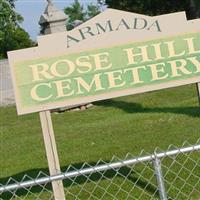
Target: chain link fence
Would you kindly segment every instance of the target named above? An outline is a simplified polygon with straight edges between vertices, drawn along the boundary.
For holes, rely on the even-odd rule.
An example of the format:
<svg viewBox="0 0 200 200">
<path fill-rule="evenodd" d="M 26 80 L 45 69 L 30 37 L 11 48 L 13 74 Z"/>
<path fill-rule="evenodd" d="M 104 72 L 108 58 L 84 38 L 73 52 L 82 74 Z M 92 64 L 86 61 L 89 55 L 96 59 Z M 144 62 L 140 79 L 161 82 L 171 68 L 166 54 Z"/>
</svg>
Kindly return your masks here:
<svg viewBox="0 0 200 200">
<path fill-rule="evenodd" d="M 139 156 L 135 157 L 129 153 L 125 158 L 121 159 L 115 156 L 113 158 L 110 162 L 101 160 L 96 163 L 85 163 L 80 166 L 74 165 L 70 165 L 66 171 L 55 176 L 50 176 L 43 172 L 38 172 L 37 177 L 31 177 L 28 175 L 24 175 L 22 179 L 15 179 L 11 177 L 9 180 L 5 180 L 0 186 L 0 199 L 5 200 L 9 199 L 16 200 L 20 199 L 31 200 L 43 200 L 54 199 L 51 187 L 51 182 L 58 180 L 63 180 L 66 195 L 66 199 L 79 200 L 95 200 L 99 199 L 106 200 L 133 200 L 139 199 L 142 200 L 157 199 L 168 200 L 200 200 L 200 140 L 194 145 L 190 145 L 186 143 L 180 148 L 170 146 L 167 151 L 162 151 L 157 148 L 153 154 L 142 152 Z"/>
</svg>

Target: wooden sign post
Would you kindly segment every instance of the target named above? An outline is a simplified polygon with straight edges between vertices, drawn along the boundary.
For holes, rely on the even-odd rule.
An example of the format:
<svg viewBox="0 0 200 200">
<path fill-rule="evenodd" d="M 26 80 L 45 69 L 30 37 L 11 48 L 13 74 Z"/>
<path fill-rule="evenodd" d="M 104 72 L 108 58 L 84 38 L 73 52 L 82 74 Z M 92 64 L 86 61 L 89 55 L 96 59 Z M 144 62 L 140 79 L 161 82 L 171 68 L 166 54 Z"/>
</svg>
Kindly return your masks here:
<svg viewBox="0 0 200 200">
<path fill-rule="evenodd" d="M 51 116 L 51 112 L 49 111 L 43 111 L 39 113 L 43 136 L 45 147 L 48 164 L 49 170 L 50 175 L 57 175 L 57 174 L 61 173 L 60 165 L 59 160 L 54 132 Z M 43 29 L 45 35 L 46 34 L 50 34 L 55 32 L 59 32 L 66 31 L 66 24 L 65 26 L 66 17 L 64 13 L 56 9 L 50 0 L 48 0 L 48 4 L 44 14 L 42 15 L 39 23 Z M 52 187 L 55 200 L 65 200 L 65 195 L 64 190 L 63 183 L 60 179 L 60 181 L 53 181 L 52 183 Z M 51 19 L 48 17 L 51 16 Z"/>
<path fill-rule="evenodd" d="M 43 136 L 45 145 L 45 147 L 47 158 L 49 169 L 50 175 L 56 175 L 60 173 L 61 173 L 60 168 L 59 159 L 57 151 L 56 143 L 54 133 L 51 117 L 51 115 L 50 111 L 43 111 L 41 112 L 40 113 L 40 118 L 42 129 Z M 54 181 L 53 183 L 52 181 L 52 186 L 55 199 L 58 200 L 65 200 L 64 188 L 63 185 L 62 181 Z"/>
</svg>

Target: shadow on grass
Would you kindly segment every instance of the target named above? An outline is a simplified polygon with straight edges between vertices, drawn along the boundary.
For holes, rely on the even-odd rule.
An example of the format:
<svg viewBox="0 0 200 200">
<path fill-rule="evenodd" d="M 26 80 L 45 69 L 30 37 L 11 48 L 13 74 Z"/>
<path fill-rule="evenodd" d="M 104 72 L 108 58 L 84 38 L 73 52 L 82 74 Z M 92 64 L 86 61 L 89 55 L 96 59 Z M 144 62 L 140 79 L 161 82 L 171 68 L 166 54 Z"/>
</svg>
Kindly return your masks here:
<svg viewBox="0 0 200 200">
<path fill-rule="evenodd" d="M 159 194 L 157 189 L 154 185 L 137 175 L 136 172 L 132 169 L 128 167 L 122 167 L 122 168 L 115 170 L 107 170 L 102 172 L 98 172 L 87 175 L 80 175 L 76 177 L 66 179 L 63 181 L 65 189 L 71 189 L 76 186 L 79 185 L 79 190 L 86 182 L 89 183 L 99 184 L 100 179 L 101 180 L 110 180 L 113 178 L 119 177 L 117 178 L 127 179 L 129 183 L 133 184 L 133 188 L 135 186 L 141 190 L 145 191 L 153 196 L 158 197 L 159 197 Z M 16 197 L 23 197 L 30 194 L 34 195 L 35 197 L 44 191 L 44 187 L 40 186 L 33 186 L 35 187 L 24 189 L 20 189 L 16 191 L 12 192 L 6 192 L 0 195 L 0 199 L 7 200 L 11 199 L 14 195 L 12 194 L 16 194 Z M 35 169 L 22 172 L 12 176 L 13 179 L 19 182 L 21 181 L 24 175 L 25 174 L 26 174 L 32 178 L 36 178 L 38 174 L 39 171 L 41 171 L 45 173 L 45 174 L 49 174 L 48 169 L 44 169 L 40 168 L 41 169 Z M 75 169 L 80 169 L 83 165 L 83 163 L 79 163 L 72 165 L 72 166 L 68 171 L 72 171 Z M 4 185 L 5 185 L 9 178 L 10 177 L 6 177 L 1 179 L 0 178 L 0 183 Z M 52 192 L 51 184 L 49 182 L 45 187 L 45 189 L 51 192 Z M 88 165 L 92 166 L 96 166 L 98 164 L 93 162 Z M 69 168 L 67 167 L 63 167 L 60 171 L 64 171 Z M 116 185 L 120 190 L 121 186 L 121 185 L 117 186 L 116 182 L 114 186 L 116 189 Z M 15 183 L 14 180 L 13 182 L 9 182 L 9 184 L 14 183 Z M 110 189 L 110 182 L 109 184 L 109 191 Z M 77 191 L 77 187 L 76 189 L 73 191 Z M 41 175 L 41 177 L 45 177 L 43 176 Z M 113 191 L 114 193 L 117 191 Z M 101 188 L 103 187 L 102 185 Z"/>
<path fill-rule="evenodd" d="M 200 108 L 199 106 L 189 107 L 165 107 L 161 108 L 157 107 L 146 108 L 141 105 L 137 103 L 133 103 L 122 101 L 118 101 L 110 99 L 110 100 L 101 101 L 99 102 L 95 102 L 95 105 L 99 106 L 108 107 L 114 107 L 122 110 L 128 113 L 168 113 L 181 114 L 188 115 L 194 117 L 200 117 Z"/>
</svg>

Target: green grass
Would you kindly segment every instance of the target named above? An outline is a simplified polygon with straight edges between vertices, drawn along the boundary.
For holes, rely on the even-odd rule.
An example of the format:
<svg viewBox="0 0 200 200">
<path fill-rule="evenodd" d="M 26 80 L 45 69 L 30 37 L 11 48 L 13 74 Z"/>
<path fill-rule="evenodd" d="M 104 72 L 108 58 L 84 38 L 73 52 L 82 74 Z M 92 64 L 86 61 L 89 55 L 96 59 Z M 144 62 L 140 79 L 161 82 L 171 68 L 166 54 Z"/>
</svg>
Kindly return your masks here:
<svg viewBox="0 0 200 200">
<path fill-rule="evenodd" d="M 129 96 L 95 103 L 95 106 L 88 110 L 77 112 L 67 112 L 60 114 L 52 114 L 53 123 L 55 132 L 60 161 L 63 171 L 71 164 L 77 167 L 86 162 L 95 164 L 100 158 L 109 161 L 113 155 L 123 158 L 129 152 L 136 156 L 144 149 L 147 152 L 152 153 L 157 146 L 165 151 L 170 144 L 180 146 L 186 140 L 191 143 L 195 143 L 200 136 L 200 109 L 195 84 L 187 86 L 139 95 Z M 17 116 L 15 107 L 3 107 L 0 113 L 0 125 L 1 129 L 0 140 L 0 149 L 1 153 L 0 160 L 0 182 L 4 184 L 9 176 L 19 179 L 26 173 L 32 176 L 36 176 L 39 170 L 48 171 L 39 118 L 39 114 L 32 114 L 21 116 Z M 123 179 L 118 175 L 114 180 L 119 186 Z M 78 186 L 70 187 L 75 193 L 79 190 Z M 85 186 L 92 190 L 91 182 Z M 123 199 L 123 191 L 117 199 Z M 44 193 L 42 199 L 47 199 L 48 195 Z M 108 184 L 106 179 L 99 184 Z M 131 187 L 128 183 L 121 187 Z M 97 191 L 97 196 L 101 196 L 101 191 Z M 80 199 L 89 199 L 83 195 Z M 108 196 L 104 199 L 113 199 Z M 142 199 L 149 199 L 144 196 Z M 115 189 L 110 189 L 114 193 Z M 30 194 L 30 199 L 34 199 Z M 196 154 L 193 159 L 197 158 Z M 194 199 L 196 198 L 194 193 Z"/>
</svg>

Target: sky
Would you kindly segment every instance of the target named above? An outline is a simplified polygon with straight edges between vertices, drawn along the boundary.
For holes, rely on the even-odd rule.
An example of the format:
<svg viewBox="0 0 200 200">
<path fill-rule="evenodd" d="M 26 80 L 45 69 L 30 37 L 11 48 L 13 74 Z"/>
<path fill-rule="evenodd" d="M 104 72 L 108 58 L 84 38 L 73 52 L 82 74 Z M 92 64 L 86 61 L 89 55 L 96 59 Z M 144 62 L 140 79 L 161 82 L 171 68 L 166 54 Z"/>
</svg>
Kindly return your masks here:
<svg viewBox="0 0 200 200">
<path fill-rule="evenodd" d="M 47 5 L 47 1 L 45 0 L 18 0 L 15 2 L 16 10 L 17 12 L 23 16 L 24 20 L 23 24 L 22 22 L 22 27 L 27 31 L 33 40 L 36 40 L 38 34 L 40 29 L 40 27 L 38 23 L 41 15 L 43 14 L 44 10 Z M 74 0 L 53 0 L 54 5 L 58 8 L 61 9 L 68 6 L 74 2 Z M 92 3 L 96 4 L 97 2 L 97 0 L 79 0 L 79 2 L 85 6 L 90 3 Z"/>
</svg>

